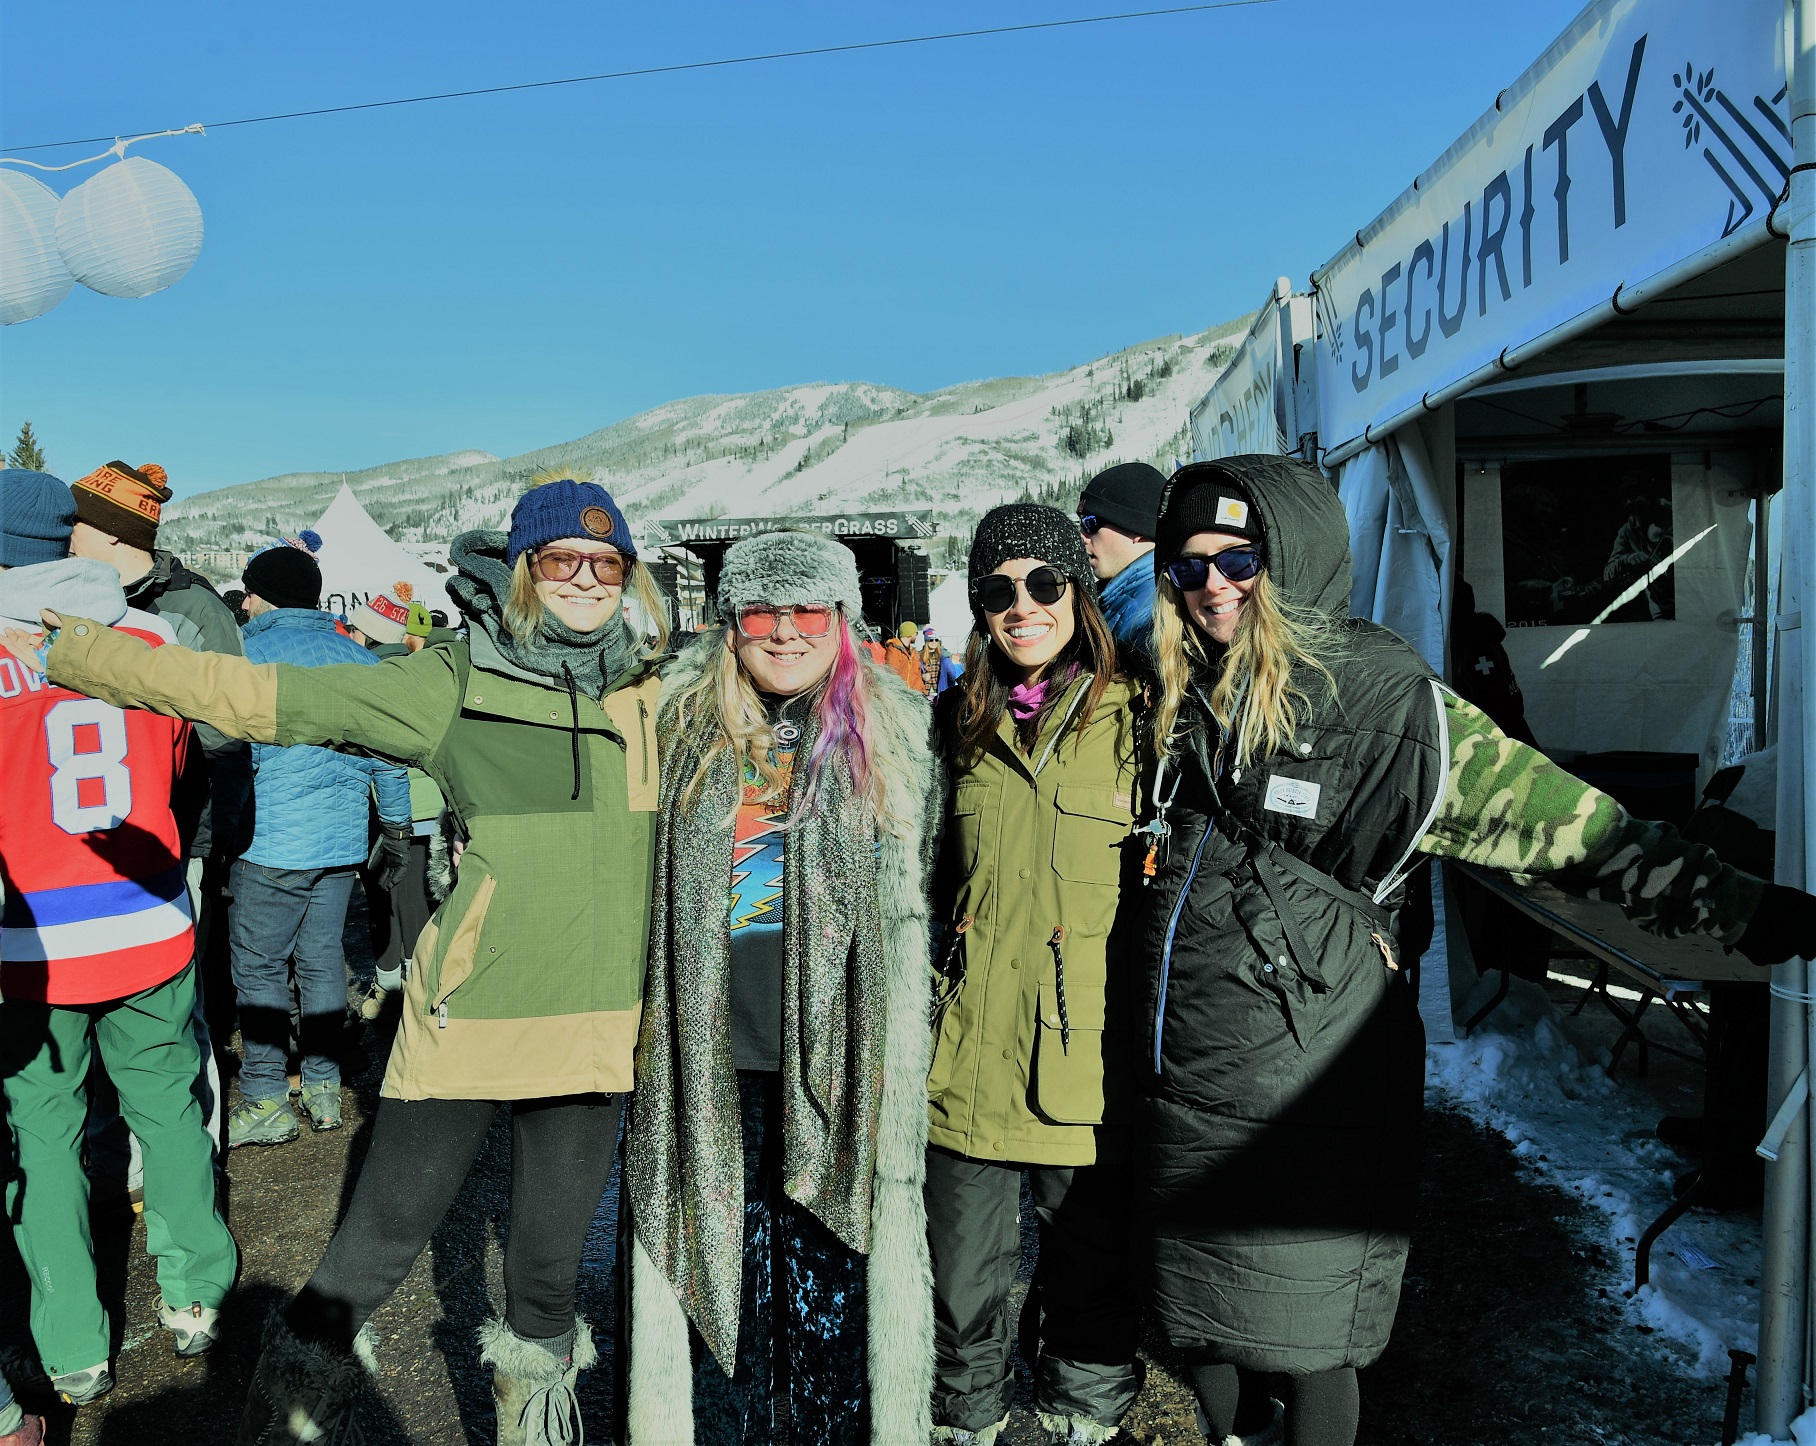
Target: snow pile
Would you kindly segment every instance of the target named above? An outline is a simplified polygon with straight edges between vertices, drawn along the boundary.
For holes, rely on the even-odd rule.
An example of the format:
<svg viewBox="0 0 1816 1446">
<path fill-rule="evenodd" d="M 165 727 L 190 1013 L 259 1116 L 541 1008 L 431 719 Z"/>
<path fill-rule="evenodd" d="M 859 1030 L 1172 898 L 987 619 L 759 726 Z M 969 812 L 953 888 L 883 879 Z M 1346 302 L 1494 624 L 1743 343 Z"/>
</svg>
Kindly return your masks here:
<svg viewBox="0 0 1816 1446">
<path fill-rule="evenodd" d="M 1549 1181 L 1604 1212 L 1607 1244 L 1620 1264 L 1619 1277 L 1606 1282 L 1609 1298 L 1622 1297 L 1627 1317 L 1656 1343 L 1664 1340 L 1697 1376 L 1725 1376 L 1731 1368 L 1727 1349 L 1756 1350 L 1760 1241 L 1754 1216 L 1692 1210 L 1658 1238 L 1651 1253 L 1651 1284 L 1631 1294 L 1636 1244 L 1647 1225 L 1671 1203 L 1673 1180 L 1689 1166 L 1654 1136 L 1660 1107 L 1645 1092 L 1616 1084 L 1600 1062 L 1586 1060 L 1566 1035 L 1564 1023 L 1542 988 L 1516 980 L 1508 997 L 1472 1038 L 1427 1049 L 1427 1092 L 1509 1139 L 1518 1155 Z M 1816 1446 L 1815 1416 L 1808 1446 Z"/>
<path fill-rule="evenodd" d="M 1791 1423 L 1792 1440 L 1796 1446 L 1816 1446 L 1816 1408 L 1802 1414 Z M 1757 1433 L 1748 1433 L 1738 1438 L 1736 1446 L 1780 1446 L 1770 1437 Z"/>
</svg>

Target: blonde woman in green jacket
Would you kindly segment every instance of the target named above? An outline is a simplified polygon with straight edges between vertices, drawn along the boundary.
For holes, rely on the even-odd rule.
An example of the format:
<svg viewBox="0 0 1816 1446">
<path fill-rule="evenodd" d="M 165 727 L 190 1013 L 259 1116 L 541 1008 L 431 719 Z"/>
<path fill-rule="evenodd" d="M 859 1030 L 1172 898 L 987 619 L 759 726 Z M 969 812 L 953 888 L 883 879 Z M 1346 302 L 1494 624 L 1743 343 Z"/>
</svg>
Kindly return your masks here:
<svg viewBox="0 0 1816 1446">
<path fill-rule="evenodd" d="M 1124 1171 L 1101 1162 L 1106 992 L 1114 983 L 1108 946 L 1132 825 L 1136 761 L 1131 686 L 1115 676 L 1115 644 L 1099 608 L 1077 521 L 1052 508 L 1020 504 L 996 508 L 981 520 L 970 553 L 970 593 L 975 621 L 962 682 L 943 697 L 938 716 L 952 788 L 935 908 L 947 931 L 936 953 L 936 1037 L 929 1083 L 930 1120 L 926 1199 L 935 1282 L 935 1440 L 986 1445 L 1006 1424 L 1011 1394 L 1009 1294 L 1019 1257 L 1019 1195 L 1026 1171 L 1039 1217 L 1040 1253 L 1034 1284 L 1043 1337 L 1035 1372 L 1036 1408 L 1053 1441 L 1107 1441 L 1136 1394 L 1137 1296 Z"/>
<path fill-rule="evenodd" d="M 530 489 L 515 506 L 510 533 L 467 532 L 451 549 L 460 574 L 448 588 L 470 622 L 470 638 L 368 666 L 286 667 L 144 644 L 89 621 L 64 618 L 47 651 L 52 679 L 107 701 L 208 722 L 230 736 L 265 743 L 330 745 L 420 768 L 435 781 L 469 837 L 455 887 L 418 940 L 371 1143 L 345 1218 L 308 1285 L 270 1325 L 238 1440 L 243 1443 L 353 1442 L 355 1398 L 364 1375 L 354 1338 L 405 1276 L 454 1200 L 502 1100 L 513 1102 L 513 1178 L 504 1317 L 481 1328 L 482 1358 L 492 1365 L 502 1446 L 583 1441 L 573 1382 L 595 1356 L 589 1330 L 573 1313 L 574 1286 L 587 1228 L 607 1181 L 640 1018 L 659 771 L 654 734 L 658 685 L 651 658 L 623 619 L 622 590 L 632 587 L 657 619 L 664 612 L 617 505 L 601 486 L 564 479 Z"/>
</svg>

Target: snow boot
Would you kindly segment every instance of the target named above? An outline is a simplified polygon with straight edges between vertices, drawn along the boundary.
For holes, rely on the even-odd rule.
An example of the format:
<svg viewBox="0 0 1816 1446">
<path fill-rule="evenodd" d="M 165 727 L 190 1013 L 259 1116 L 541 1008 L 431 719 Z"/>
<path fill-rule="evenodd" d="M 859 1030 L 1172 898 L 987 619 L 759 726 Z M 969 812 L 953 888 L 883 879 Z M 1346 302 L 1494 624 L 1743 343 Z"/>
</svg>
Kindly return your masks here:
<svg viewBox="0 0 1816 1446">
<path fill-rule="evenodd" d="M 983 1428 L 972 1430 L 945 1425 L 934 1426 L 932 1440 L 940 1446 L 993 1446 L 1007 1426 L 1009 1417 L 1006 1413 L 1002 1419 Z"/>
<path fill-rule="evenodd" d="M 589 1325 L 577 1316 L 574 1329 L 562 1337 L 539 1342 L 521 1337 L 502 1320 L 490 1319 L 478 1330 L 482 1362 L 492 1367 L 498 1446 L 583 1446 L 585 1435 L 575 1389 L 580 1372 L 596 1364 L 597 1355 Z"/>
<path fill-rule="evenodd" d="M 1257 1431 L 1241 1435 L 1231 1434 L 1213 1446 L 1283 1446 L 1285 1439 L 1284 1416 L 1284 1404 L 1277 1399 L 1271 1399 L 1272 1418 L 1266 1426 Z M 1201 1408 L 1197 1414 L 1199 1429 L 1208 1438 L 1208 1428 Z"/>
<path fill-rule="evenodd" d="M 1058 1414 L 1036 1411 L 1037 1420 L 1048 1434 L 1050 1446 L 1101 1446 L 1119 1435 L 1119 1425 L 1100 1423 L 1087 1416 Z"/>
<path fill-rule="evenodd" d="M 364 1329 L 355 1340 L 353 1352 L 343 1353 L 324 1343 L 304 1340 L 294 1335 L 279 1312 L 268 1323 L 235 1446 L 294 1446 L 305 1442 L 315 1446 L 362 1446 L 366 1438 L 356 1421 L 356 1406 L 360 1392 L 373 1367 L 369 1340 Z"/>
</svg>

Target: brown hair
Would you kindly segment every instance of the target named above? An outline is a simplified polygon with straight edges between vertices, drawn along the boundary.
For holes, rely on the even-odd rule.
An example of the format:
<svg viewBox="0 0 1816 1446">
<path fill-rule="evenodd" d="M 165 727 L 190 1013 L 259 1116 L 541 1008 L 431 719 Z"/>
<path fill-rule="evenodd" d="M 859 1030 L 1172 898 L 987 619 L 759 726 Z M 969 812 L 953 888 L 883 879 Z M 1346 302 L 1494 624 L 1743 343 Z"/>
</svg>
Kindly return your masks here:
<svg viewBox="0 0 1816 1446">
<path fill-rule="evenodd" d="M 997 734 L 1011 688 L 1022 680 L 990 638 L 983 624 L 975 622 L 966 649 L 957 720 L 960 759 L 973 761 L 981 757 Z M 1082 703 L 1067 726 L 1075 735 L 1075 746 L 1117 672 L 1115 641 L 1093 590 L 1073 580 L 1068 590 L 1074 612 L 1075 629 L 1072 637 L 1043 671 L 1043 677 L 1064 679 L 1069 672 L 1082 671 L 1092 675 Z M 1037 715 L 1017 725 L 1017 738 L 1025 752 L 1032 747 L 1068 689 L 1052 688 Z"/>
</svg>

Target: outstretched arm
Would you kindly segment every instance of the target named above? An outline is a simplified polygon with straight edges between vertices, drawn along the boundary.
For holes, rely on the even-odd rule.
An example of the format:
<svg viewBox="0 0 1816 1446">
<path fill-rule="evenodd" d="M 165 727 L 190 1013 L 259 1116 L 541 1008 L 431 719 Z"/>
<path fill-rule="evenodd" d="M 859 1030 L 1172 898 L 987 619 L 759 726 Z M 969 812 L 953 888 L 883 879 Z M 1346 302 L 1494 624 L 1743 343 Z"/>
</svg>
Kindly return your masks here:
<svg viewBox="0 0 1816 1446">
<path fill-rule="evenodd" d="M 1722 863 L 1709 848 L 1683 839 L 1672 825 L 1633 818 L 1610 796 L 1591 787 L 1529 746 L 1507 737 L 1477 708 L 1452 694 L 1445 697 L 1451 742 L 1448 787 L 1437 819 L 1419 847 L 1428 854 L 1470 862 L 1526 879 L 1542 877 L 1569 893 L 1616 903 L 1643 928 L 1664 938 L 1699 932 L 1731 945 L 1740 941 L 1762 900 L 1763 882 Z"/>
<path fill-rule="evenodd" d="M 414 765 L 432 752 L 460 707 L 459 680 L 451 659 L 439 648 L 389 660 L 374 667 L 356 664 L 308 668 L 279 664 L 255 664 L 244 658 L 171 646 L 153 649 L 133 637 L 84 619 L 67 617 L 56 632 L 46 658 L 48 676 L 55 683 L 123 707 L 138 707 L 211 725 L 227 736 L 261 743 L 325 745 Z M 18 642 L 9 634 L 8 644 L 18 653 Z"/>
</svg>

